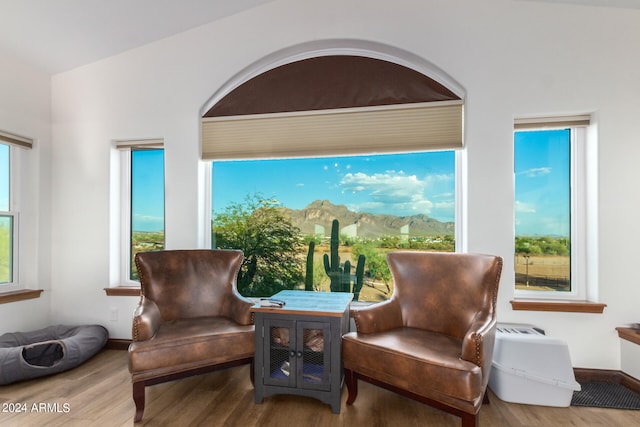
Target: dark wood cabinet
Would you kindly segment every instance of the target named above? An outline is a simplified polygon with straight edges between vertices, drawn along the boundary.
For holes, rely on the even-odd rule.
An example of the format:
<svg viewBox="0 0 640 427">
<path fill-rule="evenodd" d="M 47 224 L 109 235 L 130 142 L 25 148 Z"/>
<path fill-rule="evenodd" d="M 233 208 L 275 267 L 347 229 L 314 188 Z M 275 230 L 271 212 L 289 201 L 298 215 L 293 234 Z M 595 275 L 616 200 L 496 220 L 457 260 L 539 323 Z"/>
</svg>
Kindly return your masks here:
<svg viewBox="0 0 640 427">
<path fill-rule="evenodd" d="M 341 337 L 347 331 L 349 323 L 349 305 L 354 295 L 347 293 L 313 292 L 302 291 L 282 291 L 272 297 L 285 302 L 285 306 L 277 308 L 257 306 L 252 309 L 255 316 L 255 403 L 261 403 L 265 397 L 277 394 L 301 395 L 316 398 L 330 405 L 334 413 L 340 413 L 340 397 L 343 380 L 343 373 L 341 355 Z"/>
</svg>

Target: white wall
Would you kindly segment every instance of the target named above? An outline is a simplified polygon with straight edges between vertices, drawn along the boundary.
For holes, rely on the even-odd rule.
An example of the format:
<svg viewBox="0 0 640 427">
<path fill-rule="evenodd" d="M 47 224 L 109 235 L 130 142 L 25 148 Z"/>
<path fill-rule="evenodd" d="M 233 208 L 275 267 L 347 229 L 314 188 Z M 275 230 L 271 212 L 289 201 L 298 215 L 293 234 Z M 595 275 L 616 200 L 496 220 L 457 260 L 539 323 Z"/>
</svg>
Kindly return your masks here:
<svg viewBox="0 0 640 427">
<path fill-rule="evenodd" d="M 0 305 L 0 334 L 11 331 L 36 329 L 50 322 L 50 301 L 52 290 L 50 278 L 51 254 L 51 191 L 50 187 L 51 173 L 50 155 L 51 151 L 51 80 L 49 75 L 38 72 L 25 65 L 6 57 L 0 57 L 0 130 L 34 139 L 34 146 L 32 150 L 17 150 L 16 155 L 19 159 L 19 171 L 15 199 L 19 206 L 19 229 L 20 237 L 18 274 L 20 282 L 28 288 L 45 290 L 40 298 L 7 304 Z"/>
<path fill-rule="evenodd" d="M 113 338 L 130 338 L 130 315 L 138 299 L 133 297 L 106 297 L 103 288 L 110 286 L 110 236 L 118 231 L 110 228 L 110 140 L 121 138 L 164 137 L 166 154 L 166 227 L 168 248 L 191 248 L 201 245 L 201 165 L 198 158 L 199 111 L 211 95 L 239 71 L 275 51 L 301 43 L 327 39 L 359 39 L 388 44 L 411 52 L 441 67 L 467 90 L 466 131 L 468 178 L 466 185 L 468 250 L 502 255 L 506 260 L 499 298 L 500 321 L 534 323 L 568 342 L 575 367 L 620 369 L 620 348 L 615 328 L 636 320 L 640 309 L 640 288 L 634 266 L 640 196 L 638 187 L 640 150 L 638 143 L 640 108 L 634 96 L 640 93 L 640 57 L 632 52 L 633 41 L 640 40 L 640 11 L 505 0 L 397 0 L 393 2 L 365 0 L 328 0 L 321 2 L 278 0 L 198 29 L 53 77 L 53 208 L 52 317 L 57 321 L 100 322 L 109 328 Z M 600 301 L 608 304 L 603 315 L 511 311 L 509 301 L 513 296 L 513 228 L 512 131 L 513 115 L 573 113 L 596 112 L 599 125 L 599 223 L 600 259 L 589 260 L 597 264 Z M 119 321 L 107 320 L 112 307 L 119 311 Z"/>
<path fill-rule="evenodd" d="M 621 370 L 625 373 L 637 379 L 640 379 L 640 345 L 624 339 L 620 339 L 621 357 Z"/>
</svg>

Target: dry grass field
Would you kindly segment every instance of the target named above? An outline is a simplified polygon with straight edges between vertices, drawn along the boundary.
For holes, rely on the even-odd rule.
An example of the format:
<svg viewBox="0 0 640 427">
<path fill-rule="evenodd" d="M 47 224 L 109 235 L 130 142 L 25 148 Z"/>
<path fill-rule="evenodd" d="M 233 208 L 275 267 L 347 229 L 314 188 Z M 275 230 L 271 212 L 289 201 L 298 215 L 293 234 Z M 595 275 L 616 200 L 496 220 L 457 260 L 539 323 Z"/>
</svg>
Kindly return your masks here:
<svg viewBox="0 0 640 427">
<path fill-rule="evenodd" d="M 569 256 L 530 256 L 528 260 L 521 256 L 516 256 L 515 261 L 516 285 L 517 289 L 563 290 L 568 284 L 570 277 L 570 260 Z M 527 278 L 530 286 L 527 289 Z"/>
</svg>

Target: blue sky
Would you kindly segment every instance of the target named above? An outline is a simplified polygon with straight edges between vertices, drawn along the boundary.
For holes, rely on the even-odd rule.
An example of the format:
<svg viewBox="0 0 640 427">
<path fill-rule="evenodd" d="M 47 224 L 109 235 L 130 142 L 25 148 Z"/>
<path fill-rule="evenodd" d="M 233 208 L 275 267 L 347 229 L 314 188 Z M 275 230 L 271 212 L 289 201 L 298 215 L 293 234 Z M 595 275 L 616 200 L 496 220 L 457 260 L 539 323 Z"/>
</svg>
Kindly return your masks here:
<svg viewBox="0 0 640 427">
<path fill-rule="evenodd" d="M 212 206 L 214 212 L 222 212 L 229 203 L 242 201 L 246 196 L 258 193 L 265 197 L 274 197 L 287 208 L 302 209 L 315 200 L 328 200 L 335 204 L 344 204 L 352 211 L 397 215 L 409 215 L 424 214 L 442 221 L 454 221 L 454 152 L 444 152 L 295 159 L 213 162 Z"/>
<path fill-rule="evenodd" d="M 141 150 L 139 151 L 132 151 L 132 200 L 131 204 L 132 214 L 132 230 L 137 231 L 164 231 L 164 150 Z"/>
<path fill-rule="evenodd" d="M 546 130 L 543 131 L 515 132 L 515 143 L 514 169 L 515 177 L 515 223 L 516 235 L 546 235 L 569 236 L 570 230 L 570 130 Z"/>
</svg>

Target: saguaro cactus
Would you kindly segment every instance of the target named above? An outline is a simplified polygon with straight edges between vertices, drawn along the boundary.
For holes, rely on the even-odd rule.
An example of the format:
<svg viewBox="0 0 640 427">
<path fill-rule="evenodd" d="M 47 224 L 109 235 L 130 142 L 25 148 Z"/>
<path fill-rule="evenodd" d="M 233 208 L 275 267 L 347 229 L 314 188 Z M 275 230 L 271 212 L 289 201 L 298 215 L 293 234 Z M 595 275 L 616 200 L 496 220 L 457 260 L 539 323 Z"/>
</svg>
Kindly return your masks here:
<svg viewBox="0 0 640 427">
<path fill-rule="evenodd" d="M 339 244 L 339 223 L 337 219 L 333 219 L 332 226 L 330 244 L 330 255 L 324 254 L 323 258 L 325 271 L 330 279 L 330 290 L 333 292 L 354 292 L 354 300 L 358 300 L 360 291 L 362 287 L 363 283 L 365 256 L 361 254 L 358 258 L 355 273 L 355 280 L 353 284 L 353 290 L 351 284 L 351 263 L 349 260 L 345 261 L 344 266 L 341 268 L 339 253 L 338 254 Z"/>
<path fill-rule="evenodd" d="M 325 271 L 330 279 L 330 290 L 333 292 L 341 291 L 341 281 L 343 272 L 340 266 L 340 259 L 338 251 L 339 243 L 339 223 L 337 219 L 333 219 L 332 225 L 330 243 L 330 257 L 328 254 L 324 254 L 323 258 Z"/>
<path fill-rule="evenodd" d="M 315 242 L 311 241 L 309 244 L 309 248 L 306 260 L 305 291 L 314 291 L 313 284 L 313 272 L 314 256 Z"/>
<path fill-rule="evenodd" d="M 360 254 L 357 261 L 355 272 L 355 281 L 353 285 L 354 300 L 358 301 L 360 291 L 361 291 L 363 284 L 364 271 L 365 259 L 365 255 Z"/>
</svg>

